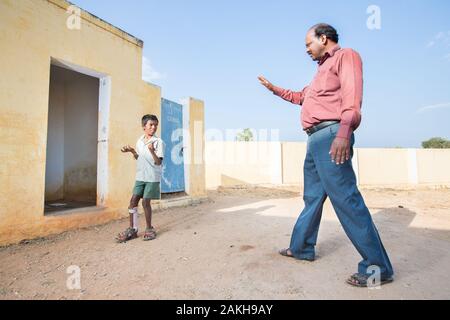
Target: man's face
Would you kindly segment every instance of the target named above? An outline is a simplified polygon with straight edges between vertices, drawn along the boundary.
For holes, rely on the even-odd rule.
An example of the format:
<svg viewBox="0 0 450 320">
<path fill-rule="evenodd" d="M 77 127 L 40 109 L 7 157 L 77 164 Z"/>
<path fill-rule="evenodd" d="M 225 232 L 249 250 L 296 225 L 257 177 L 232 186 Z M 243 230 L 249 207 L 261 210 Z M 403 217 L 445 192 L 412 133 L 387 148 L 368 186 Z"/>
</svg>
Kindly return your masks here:
<svg viewBox="0 0 450 320">
<path fill-rule="evenodd" d="M 156 133 L 158 125 L 158 121 L 153 120 L 149 120 L 143 128 L 145 134 L 152 136 Z"/>
<path fill-rule="evenodd" d="M 315 35 L 315 30 L 311 30 L 307 32 L 306 39 L 305 38 L 306 50 L 307 54 L 315 61 L 320 61 L 325 51 L 326 43 L 326 36 L 322 35 L 319 39 Z"/>
</svg>

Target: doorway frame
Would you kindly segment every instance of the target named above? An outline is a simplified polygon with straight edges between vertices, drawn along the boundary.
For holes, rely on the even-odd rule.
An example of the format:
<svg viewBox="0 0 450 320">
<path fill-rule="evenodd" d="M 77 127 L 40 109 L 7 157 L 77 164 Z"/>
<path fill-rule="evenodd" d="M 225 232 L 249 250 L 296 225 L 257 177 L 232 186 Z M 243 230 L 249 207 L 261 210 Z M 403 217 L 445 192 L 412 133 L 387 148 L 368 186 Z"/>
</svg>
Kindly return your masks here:
<svg viewBox="0 0 450 320">
<path fill-rule="evenodd" d="M 109 147 L 109 121 L 111 97 L 111 91 L 112 85 L 111 76 L 107 74 L 57 58 L 51 57 L 50 59 L 49 70 L 52 65 L 60 67 L 79 73 L 99 79 L 98 121 L 97 144 L 97 177 L 96 200 L 96 207 L 106 207 L 106 202 L 108 190 L 108 173 L 109 155 L 108 151 Z M 83 208 L 60 211 L 62 213 L 68 213 L 76 211 L 84 211 L 88 208 L 93 208 L 91 207 L 87 207 Z M 44 216 L 45 214 L 45 206 L 44 208 Z"/>
</svg>

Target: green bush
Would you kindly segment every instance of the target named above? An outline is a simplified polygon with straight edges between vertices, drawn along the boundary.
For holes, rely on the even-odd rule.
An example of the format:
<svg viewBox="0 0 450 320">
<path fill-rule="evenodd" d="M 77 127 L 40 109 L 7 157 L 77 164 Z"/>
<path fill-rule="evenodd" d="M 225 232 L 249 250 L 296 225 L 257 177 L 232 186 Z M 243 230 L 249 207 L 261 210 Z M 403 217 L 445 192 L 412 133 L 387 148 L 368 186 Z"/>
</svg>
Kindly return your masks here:
<svg viewBox="0 0 450 320">
<path fill-rule="evenodd" d="M 450 141 L 440 137 L 435 137 L 423 142 L 422 143 L 422 147 L 428 149 L 433 148 L 442 149 L 446 148 L 450 148 Z"/>
<path fill-rule="evenodd" d="M 238 133 L 236 137 L 236 141 L 253 141 L 253 135 L 252 131 L 248 128 L 247 128 L 242 131 L 243 132 Z"/>
</svg>

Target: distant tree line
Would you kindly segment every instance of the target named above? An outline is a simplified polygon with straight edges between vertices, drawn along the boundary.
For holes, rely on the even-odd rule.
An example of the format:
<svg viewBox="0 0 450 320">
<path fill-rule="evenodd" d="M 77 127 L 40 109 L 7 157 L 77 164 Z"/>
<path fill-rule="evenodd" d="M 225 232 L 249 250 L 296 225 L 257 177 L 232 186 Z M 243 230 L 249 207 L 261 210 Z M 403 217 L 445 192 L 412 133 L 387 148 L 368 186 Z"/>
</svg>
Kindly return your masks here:
<svg viewBox="0 0 450 320">
<path fill-rule="evenodd" d="M 445 139 L 445 138 L 438 137 L 434 137 L 430 139 L 422 142 L 422 147 L 426 149 L 436 148 L 437 149 L 441 149 L 450 148 L 450 140 Z"/>
<path fill-rule="evenodd" d="M 254 139 L 252 131 L 248 128 L 247 128 L 242 131 L 243 132 L 238 133 L 235 140 L 238 141 L 253 141 Z"/>
</svg>

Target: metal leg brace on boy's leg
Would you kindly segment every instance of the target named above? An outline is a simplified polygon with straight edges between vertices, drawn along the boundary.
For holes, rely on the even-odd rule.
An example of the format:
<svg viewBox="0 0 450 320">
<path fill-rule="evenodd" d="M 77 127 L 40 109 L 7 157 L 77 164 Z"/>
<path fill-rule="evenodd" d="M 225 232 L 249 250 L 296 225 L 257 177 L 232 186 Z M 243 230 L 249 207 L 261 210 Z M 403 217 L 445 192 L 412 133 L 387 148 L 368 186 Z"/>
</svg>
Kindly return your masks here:
<svg viewBox="0 0 450 320">
<path fill-rule="evenodd" d="M 138 230 L 138 207 L 136 207 L 132 209 L 129 209 L 129 213 L 133 215 L 133 227 L 137 232 Z"/>
</svg>

